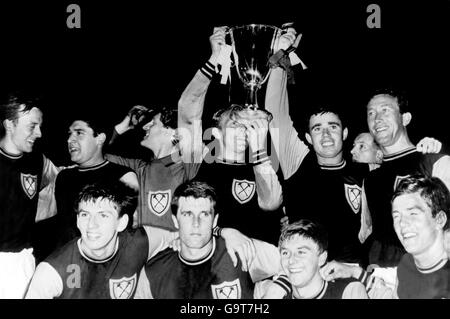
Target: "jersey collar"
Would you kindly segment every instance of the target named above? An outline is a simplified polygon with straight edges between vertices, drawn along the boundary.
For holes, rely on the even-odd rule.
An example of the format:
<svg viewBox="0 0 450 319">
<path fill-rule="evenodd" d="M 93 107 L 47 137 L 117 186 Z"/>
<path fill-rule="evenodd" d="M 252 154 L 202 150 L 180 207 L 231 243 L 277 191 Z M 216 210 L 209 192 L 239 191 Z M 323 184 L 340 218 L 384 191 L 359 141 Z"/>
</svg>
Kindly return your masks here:
<svg viewBox="0 0 450 319">
<path fill-rule="evenodd" d="M 78 166 L 78 171 L 82 172 L 87 171 L 89 171 L 96 170 L 105 166 L 110 163 L 108 162 L 110 161 L 106 160 L 102 161 L 104 162 L 95 165 L 86 167 L 82 167 Z"/>
<path fill-rule="evenodd" d="M 82 238 L 78 239 L 77 244 L 80 254 L 87 260 L 93 263 L 98 263 L 96 264 L 103 263 L 104 263 L 113 259 L 117 252 L 119 247 L 119 237 L 117 237 L 116 244 L 113 254 L 109 257 L 105 259 L 101 260 L 96 260 L 89 257 L 84 253 L 81 247 L 81 239 Z"/>
<path fill-rule="evenodd" d="M 318 293 L 314 296 L 307 299 L 322 299 L 325 294 L 326 291 L 328 286 L 328 282 L 325 280 L 324 279 L 322 286 L 322 287 Z M 296 299 L 298 298 L 295 298 L 293 294 L 292 295 L 293 299 Z"/>
<path fill-rule="evenodd" d="M 7 157 L 11 159 L 18 159 L 22 157 L 24 155 L 22 154 L 17 154 L 19 155 L 12 154 L 8 152 L 2 148 L 0 146 L 0 154 L 5 155 L 3 156 Z"/>
<path fill-rule="evenodd" d="M 394 160 L 405 156 L 413 153 L 417 151 L 415 146 L 412 146 L 400 152 L 393 154 L 384 156 L 383 161 L 384 162 L 386 162 Z"/>
<path fill-rule="evenodd" d="M 338 164 L 328 165 L 323 165 L 319 164 L 320 168 L 324 170 L 338 170 L 344 168 L 346 165 L 346 161 L 344 160 L 342 160 L 342 162 Z"/>
<path fill-rule="evenodd" d="M 445 266 L 448 260 L 447 254 L 445 253 L 444 253 L 440 260 L 433 265 L 429 267 L 425 268 L 421 268 L 415 264 L 416 267 L 419 272 L 426 274 L 434 272 L 440 269 Z"/>
</svg>

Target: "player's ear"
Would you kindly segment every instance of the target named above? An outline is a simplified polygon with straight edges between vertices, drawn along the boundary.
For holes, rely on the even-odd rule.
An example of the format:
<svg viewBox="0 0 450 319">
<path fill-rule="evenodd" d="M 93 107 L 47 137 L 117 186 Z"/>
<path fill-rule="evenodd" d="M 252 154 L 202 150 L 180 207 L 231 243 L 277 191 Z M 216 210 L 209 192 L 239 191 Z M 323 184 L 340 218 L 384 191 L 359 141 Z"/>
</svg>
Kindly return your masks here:
<svg viewBox="0 0 450 319">
<path fill-rule="evenodd" d="M 128 224 L 129 218 L 128 214 L 123 214 L 119 219 L 119 223 L 117 227 L 117 231 L 120 232 L 124 231 L 126 228 Z"/>
<path fill-rule="evenodd" d="M 441 210 L 437 215 L 436 213 L 435 219 L 437 224 L 439 228 L 443 229 L 447 221 L 447 216 L 445 212 Z"/>
<path fill-rule="evenodd" d="M 175 228 L 178 229 L 179 229 L 179 226 L 178 221 L 175 215 L 173 213 L 171 216 L 174 223 Z"/>
<path fill-rule="evenodd" d="M 305 133 L 305 137 L 307 141 L 311 146 L 312 144 L 312 139 L 309 133 Z"/>
<path fill-rule="evenodd" d="M 346 126 L 343 131 L 343 140 L 344 142 L 347 138 L 348 134 L 348 129 Z"/>
<path fill-rule="evenodd" d="M 412 117 L 412 114 L 410 112 L 406 112 L 402 114 L 402 120 L 403 126 L 407 126 L 411 121 Z"/>
<path fill-rule="evenodd" d="M 104 133 L 100 133 L 95 137 L 97 141 L 97 144 L 102 145 L 103 145 L 106 139 L 106 134 Z"/>
<path fill-rule="evenodd" d="M 5 132 L 11 131 L 11 130 L 13 126 L 13 121 L 9 120 L 10 119 L 5 119 L 2 123 L 3 126 L 5 130 Z"/>
<path fill-rule="evenodd" d="M 327 251 L 323 251 L 319 256 L 319 266 L 321 267 L 325 265 L 327 261 Z"/>
</svg>

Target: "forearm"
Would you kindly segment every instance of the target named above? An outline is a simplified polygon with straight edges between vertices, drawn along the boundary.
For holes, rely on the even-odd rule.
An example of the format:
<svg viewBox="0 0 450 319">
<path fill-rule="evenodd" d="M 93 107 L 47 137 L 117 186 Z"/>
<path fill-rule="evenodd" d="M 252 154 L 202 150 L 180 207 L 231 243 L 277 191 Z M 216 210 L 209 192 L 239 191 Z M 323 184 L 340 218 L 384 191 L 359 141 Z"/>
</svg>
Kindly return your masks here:
<svg viewBox="0 0 450 319">
<path fill-rule="evenodd" d="M 261 209 L 271 211 L 275 210 L 281 206 L 282 200 L 282 188 L 277 175 L 272 166 L 269 160 L 265 162 L 254 166 L 254 170 L 256 186 L 256 190 L 258 199 L 258 204 Z"/>
<path fill-rule="evenodd" d="M 280 255 L 277 247 L 269 243 L 253 239 L 254 244 L 256 252 L 255 258 L 251 264 L 249 270 L 253 283 L 276 275 L 282 272 L 280 257 Z"/>
<path fill-rule="evenodd" d="M 198 70 L 191 81 L 184 90 L 178 102 L 178 122 L 181 126 L 192 123 L 197 120 L 201 120 L 203 111 L 205 97 L 215 70 L 211 64 L 207 64 Z"/>
<path fill-rule="evenodd" d="M 276 150 L 285 179 L 288 179 L 299 167 L 303 159 L 309 151 L 309 149 L 298 136 L 298 133 L 295 129 L 289 114 L 289 102 L 287 88 L 287 79 L 286 72 L 280 68 L 276 68 L 271 71 L 266 90 L 265 105 L 267 110 L 272 113 L 273 117 L 269 127 L 275 149 Z"/>
</svg>

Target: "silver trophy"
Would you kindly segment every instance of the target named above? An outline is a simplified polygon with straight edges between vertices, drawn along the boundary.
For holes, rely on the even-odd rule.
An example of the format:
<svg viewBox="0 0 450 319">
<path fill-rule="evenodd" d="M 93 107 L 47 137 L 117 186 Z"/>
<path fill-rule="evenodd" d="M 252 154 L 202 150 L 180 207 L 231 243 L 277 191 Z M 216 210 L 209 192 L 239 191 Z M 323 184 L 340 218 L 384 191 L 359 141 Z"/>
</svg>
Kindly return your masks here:
<svg viewBox="0 0 450 319">
<path fill-rule="evenodd" d="M 227 34 L 230 40 L 232 49 L 232 60 L 239 78 L 242 82 L 246 90 L 246 94 L 245 107 L 252 109 L 258 109 L 257 96 L 257 92 L 268 78 L 270 71 L 269 59 L 274 53 L 274 47 L 277 36 L 281 33 L 282 29 L 274 26 L 261 24 L 252 24 L 248 25 L 236 26 L 228 29 Z"/>
</svg>

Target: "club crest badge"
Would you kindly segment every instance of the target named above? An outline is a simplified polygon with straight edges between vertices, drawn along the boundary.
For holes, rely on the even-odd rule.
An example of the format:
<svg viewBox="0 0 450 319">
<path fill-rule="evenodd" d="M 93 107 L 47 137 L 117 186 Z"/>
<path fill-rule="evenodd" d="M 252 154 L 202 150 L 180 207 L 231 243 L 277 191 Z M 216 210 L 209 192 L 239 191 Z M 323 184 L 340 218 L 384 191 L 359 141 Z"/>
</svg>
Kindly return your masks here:
<svg viewBox="0 0 450 319">
<path fill-rule="evenodd" d="M 148 196 L 148 205 L 150 209 L 155 215 L 160 216 L 164 215 L 168 210 L 170 206 L 171 202 L 171 190 L 169 189 L 170 190 L 158 191 L 149 191 Z"/>
<path fill-rule="evenodd" d="M 393 190 L 395 191 L 400 182 L 404 179 L 409 177 L 410 175 L 401 176 L 397 175 L 394 182 L 394 186 Z"/>
<path fill-rule="evenodd" d="M 226 281 L 220 284 L 216 285 L 211 285 L 212 293 L 214 299 L 240 299 L 241 297 L 241 288 L 239 279 L 237 279 L 230 282 Z"/>
<path fill-rule="evenodd" d="M 34 197 L 37 192 L 37 175 L 25 174 L 21 174 L 21 181 L 22 187 L 26 195 L 31 199 Z"/>
<path fill-rule="evenodd" d="M 361 198 L 362 188 L 355 184 L 353 185 L 344 184 L 345 190 L 345 194 L 347 201 L 354 212 L 356 214 L 358 213 L 361 207 Z"/>
<path fill-rule="evenodd" d="M 131 295 L 133 294 L 137 284 L 137 276 L 135 273 L 133 276 L 129 277 L 124 277 L 120 279 L 109 279 L 110 297 L 113 299 L 129 299 L 133 296 Z"/>
<path fill-rule="evenodd" d="M 239 203 L 243 204 L 249 202 L 255 194 L 256 186 L 255 182 L 250 181 L 246 180 L 239 180 L 233 179 L 232 189 L 232 193 L 234 197 Z"/>
</svg>

